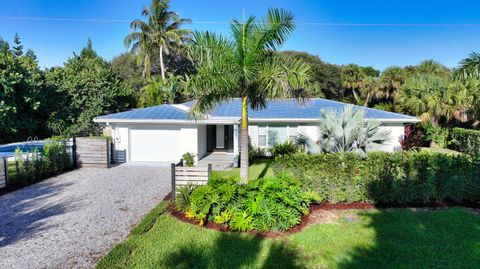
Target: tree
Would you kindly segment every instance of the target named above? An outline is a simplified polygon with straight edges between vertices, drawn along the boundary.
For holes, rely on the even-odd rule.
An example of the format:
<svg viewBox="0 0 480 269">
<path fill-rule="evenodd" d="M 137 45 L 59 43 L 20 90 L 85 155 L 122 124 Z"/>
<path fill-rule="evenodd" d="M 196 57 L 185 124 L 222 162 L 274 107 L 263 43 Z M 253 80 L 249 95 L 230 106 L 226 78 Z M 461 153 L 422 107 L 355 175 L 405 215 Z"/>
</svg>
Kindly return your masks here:
<svg viewBox="0 0 480 269">
<path fill-rule="evenodd" d="M 170 10 L 170 0 L 152 0 L 150 6 L 144 7 L 142 11 L 141 15 L 147 18 L 147 22 L 137 19 L 131 22 L 131 26 L 132 32 L 125 39 L 125 46 L 132 47 L 132 51 L 138 53 L 144 63 L 145 69 L 144 74 L 147 78 L 150 74 L 151 60 L 151 51 L 154 45 L 158 50 L 159 59 L 162 79 L 166 79 L 164 60 L 164 54 L 169 54 L 170 50 L 173 50 L 182 45 L 189 39 L 190 34 L 190 30 L 180 28 L 183 24 L 192 22 L 188 19 L 183 19 L 175 12 Z"/>
<path fill-rule="evenodd" d="M 351 92 L 353 96 L 356 103 L 360 104 L 361 100 L 359 90 L 365 87 L 365 82 L 367 77 L 362 68 L 355 64 L 349 64 L 341 67 L 342 73 L 342 87 L 346 89 L 347 91 Z"/>
<path fill-rule="evenodd" d="M 108 63 L 96 54 L 90 43 L 81 51 L 80 55 L 75 55 L 66 62 L 64 67 L 60 68 L 52 68 L 46 73 L 47 85 L 54 90 L 56 94 L 55 99 L 57 105 L 60 109 L 53 112 L 50 116 L 48 123 L 49 128 L 57 134 L 85 132 L 89 132 L 96 129 L 96 125 L 92 121 L 94 117 L 104 114 L 123 110 L 129 106 L 130 95 L 132 91 L 129 85 L 120 80 L 113 72 Z"/>
<path fill-rule="evenodd" d="M 248 146 L 249 142 L 248 129 L 248 109 L 265 108 L 268 98 L 286 97 L 294 95 L 299 96 L 308 85 L 311 78 L 311 71 L 308 65 L 298 60 L 286 60 L 274 52 L 285 42 L 289 34 L 295 30 L 294 15 L 290 12 L 280 9 L 269 9 L 265 17 L 260 21 L 256 21 L 254 17 L 249 17 L 246 21 L 240 22 L 235 19 L 230 23 L 231 39 L 209 32 L 195 32 L 193 44 L 189 48 L 189 52 L 196 64 L 197 69 L 196 73 L 190 76 L 186 83 L 186 87 L 192 90 L 197 99 L 191 110 L 191 114 L 198 117 L 214 108 L 217 103 L 234 98 L 240 97 L 242 107 L 240 137 L 240 175 L 243 183 L 248 179 Z"/>
<path fill-rule="evenodd" d="M 381 122 L 371 120 L 365 121 L 365 111 L 361 108 L 348 105 L 338 112 L 333 110 L 322 110 L 320 120 L 319 137 L 318 144 L 322 152 L 331 153 L 342 152 L 355 152 L 363 155 L 369 150 L 377 149 L 377 147 L 384 144 L 390 140 L 390 132 L 380 130 Z"/>
<path fill-rule="evenodd" d="M 37 62 L 28 57 L 22 56 L 17 57 L 14 51 L 4 50 L 0 50 L 0 121 L 3 125 L 0 129 L 0 143 L 8 141 L 17 141 L 25 139 L 29 136 L 42 135 L 42 123 L 48 113 L 52 108 L 45 96 L 43 73 L 38 66 Z"/>
<path fill-rule="evenodd" d="M 142 88 L 138 104 L 139 107 L 145 107 L 168 103 L 172 104 L 178 101 L 185 101 L 182 97 L 182 86 L 179 77 L 171 77 L 164 80 L 159 80 L 154 78 L 149 81 L 149 83 Z"/>
<path fill-rule="evenodd" d="M 312 74 L 312 79 L 311 77 L 312 84 L 311 88 L 312 92 L 311 93 L 313 97 L 324 97 L 328 99 L 342 100 L 345 94 L 342 85 L 341 70 L 339 66 L 327 63 L 321 60 L 318 56 L 312 55 L 306 52 L 290 51 L 283 51 L 279 53 L 284 56 L 304 61 L 310 66 Z"/>
<path fill-rule="evenodd" d="M 472 52 L 467 58 L 463 59 L 460 61 L 460 65 L 455 71 L 455 78 L 460 79 L 458 78 L 465 80 L 470 78 L 479 79 L 480 79 L 480 54 L 475 52 Z"/>
<path fill-rule="evenodd" d="M 15 57 L 19 57 L 23 55 L 23 44 L 22 46 L 20 38 L 17 32 L 14 37 L 14 46 L 12 47 Z"/>
<path fill-rule="evenodd" d="M 407 79 L 407 75 L 404 69 L 400 67 L 396 66 L 392 66 L 385 69 L 382 73 L 380 77 L 380 95 L 384 98 L 388 100 L 393 102 L 397 96 L 399 92 L 401 87 Z"/>
<path fill-rule="evenodd" d="M 430 121 L 437 127 L 443 117 L 447 121 L 454 119 L 456 111 L 468 108 L 472 101 L 469 93 L 461 84 L 452 82 L 446 79 L 431 74 L 427 75 L 417 75 L 408 80 L 402 85 L 400 93 L 395 103 L 401 111 L 421 116 L 424 121 Z"/>
</svg>

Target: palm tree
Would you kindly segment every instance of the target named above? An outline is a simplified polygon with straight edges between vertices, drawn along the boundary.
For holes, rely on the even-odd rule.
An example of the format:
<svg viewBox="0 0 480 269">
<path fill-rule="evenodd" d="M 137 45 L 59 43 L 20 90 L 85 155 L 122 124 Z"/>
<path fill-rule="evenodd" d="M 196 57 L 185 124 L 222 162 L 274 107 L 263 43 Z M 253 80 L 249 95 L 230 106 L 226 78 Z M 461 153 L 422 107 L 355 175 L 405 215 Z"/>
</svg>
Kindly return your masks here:
<svg viewBox="0 0 480 269">
<path fill-rule="evenodd" d="M 382 131 L 380 122 L 371 120 L 365 121 L 365 111 L 359 107 L 354 108 L 353 104 L 344 107 L 341 111 L 327 110 L 322 110 L 321 112 L 318 144 L 321 152 L 333 153 L 338 152 L 344 153 L 347 152 L 355 152 L 363 155 L 369 150 L 373 150 L 390 140 L 390 133 L 387 131 Z"/>
<path fill-rule="evenodd" d="M 357 104 L 360 104 L 360 89 L 364 88 L 365 86 L 367 76 L 364 72 L 361 67 L 355 64 L 349 64 L 341 67 L 342 87 L 347 90 L 351 91 Z"/>
<path fill-rule="evenodd" d="M 448 80 L 432 75 L 417 75 L 407 81 L 402 87 L 402 89 L 397 99 L 397 105 L 402 111 L 420 115 L 424 121 L 429 121 L 438 126 L 440 120 L 443 116 L 447 120 L 453 119 L 458 110 L 466 109 L 472 101 L 468 93 L 460 83 L 453 84 L 448 82 Z"/>
<path fill-rule="evenodd" d="M 170 50 L 182 45 L 190 39 L 191 31 L 186 29 L 179 29 L 183 24 L 192 22 L 188 19 L 183 19 L 175 12 L 170 10 L 170 0 L 152 0 L 150 5 L 143 8 L 141 15 L 147 18 L 147 22 L 137 19 L 131 22 L 131 28 L 133 32 L 126 37 L 124 42 L 127 48 L 132 47 L 132 51 L 138 53 L 140 58 L 144 64 L 144 69 L 145 77 L 149 77 L 150 73 L 152 59 L 151 54 L 152 47 L 158 48 L 158 53 L 162 79 L 165 79 L 164 54 L 168 55 Z"/>
<path fill-rule="evenodd" d="M 480 79 L 480 54 L 475 52 L 472 52 L 468 57 L 460 61 L 460 66 L 455 72 L 455 77 L 458 78 L 466 80 L 467 79 L 471 78 Z"/>
<path fill-rule="evenodd" d="M 197 99 L 191 110 L 191 115 L 198 117 L 213 109 L 217 103 L 234 98 L 240 97 L 242 105 L 240 139 L 240 175 L 243 183 L 248 179 L 248 144 L 249 140 L 248 131 L 248 108 L 257 109 L 266 107 L 268 98 L 279 98 L 291 96 L 299 96 L 309 83 L 311 75 L 310 68 L 307 64 L 294 59 L 286 60 L 275 52 L 286 40 L 288 36 L 295 29 L 294 16 L 291 12 L 280 9 L 269 9 L 266 15 L 261 21 L 257 21 L 253 16 L 242 22 L 233 19 L 230 25 L 231 39 L 209 32 L 194 32 L 194 39 L 189 51 L 196 64 L 196 73 L 187 79 L 186 86 L 196 95 Z"/>
<path fill-rule="evenodd" d="M 397 96 L 399 92 L 401 87 L 407 78 L 407 74 L 403 68 L 396 66 L 392 66 L 385 69 L 382 73 L 380 77 L 380 92 L 382 96 L 386 99 L 394 101 Z"/>
</svg>

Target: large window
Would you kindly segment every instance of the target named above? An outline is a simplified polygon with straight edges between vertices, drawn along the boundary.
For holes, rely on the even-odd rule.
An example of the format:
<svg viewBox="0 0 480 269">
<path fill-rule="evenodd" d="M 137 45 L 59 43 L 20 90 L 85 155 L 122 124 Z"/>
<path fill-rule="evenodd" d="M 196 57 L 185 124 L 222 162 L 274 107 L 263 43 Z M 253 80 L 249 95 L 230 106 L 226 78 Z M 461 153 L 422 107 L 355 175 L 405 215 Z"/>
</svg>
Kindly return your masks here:
<svg viewBox="0 0 480 269">
<path fill-rule="evenodd" d="M 284 142 L 288 140 L 294 140 L 296 136 L 298 131 L 297 129 L 297 125 L 279 124 L 270 124 L 266 125 L 258 125 L 258 147 L 271 147 L 275 145 L 275 144 L 279 144 Z"/>
</svg>

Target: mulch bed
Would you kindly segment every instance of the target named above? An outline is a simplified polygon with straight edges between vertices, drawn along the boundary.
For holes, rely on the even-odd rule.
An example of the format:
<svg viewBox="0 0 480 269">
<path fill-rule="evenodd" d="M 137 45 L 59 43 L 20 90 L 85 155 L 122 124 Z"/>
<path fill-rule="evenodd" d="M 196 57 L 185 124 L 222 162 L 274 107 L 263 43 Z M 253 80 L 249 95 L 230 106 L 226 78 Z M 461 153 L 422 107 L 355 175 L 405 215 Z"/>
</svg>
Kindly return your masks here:
<svg viewBox="0 0 480 269">
<path fill-rule="evenodd" d="M 374 204 L 365 202 L 343 203 L 335 203 L 324 202 L 317 204 L 312 204 L 310 207 L 309 214 L 302 216 L 301 223 L 286 232 L 270 232 L 248 231 L 244 233 L 261 237 L 276 238 L 297 233 L 301 231 L 310 224 L 315 222 L 311 216 L 318 211 L 330 211 L 353 210 L 385 209 L 402 208 L 411 208 L 432 211 L 445 209 L 454 206 L 460 206 L 478 212 L 476 209 L 480 209 L 480 203 L 465 203 L 443 202 L 435 202 L 428 204 L 408 204 L 403 206 L 383 204 Z M 174 204 L 170 203 L 167 210 L 170 214 L 172 216 L 183 222 L 191 224 L 204 228 L 224 232 L 234 232 L 228 226 L 214 223 L 215 222 L 207 222 L 203 225 L 200 225 L 199 221 L 194 220 L 188 217 L 182 212 L 177 210 Z M 171 193 L 164 198 L 165 202 L 171 200 Z"/>
</svg>

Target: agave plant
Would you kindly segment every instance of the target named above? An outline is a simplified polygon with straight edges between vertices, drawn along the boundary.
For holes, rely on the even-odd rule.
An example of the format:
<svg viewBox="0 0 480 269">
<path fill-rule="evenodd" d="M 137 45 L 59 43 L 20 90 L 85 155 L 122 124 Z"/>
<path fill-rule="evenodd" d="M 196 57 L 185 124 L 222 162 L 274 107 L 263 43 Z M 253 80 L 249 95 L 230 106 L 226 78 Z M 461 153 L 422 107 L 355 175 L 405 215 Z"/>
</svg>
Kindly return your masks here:
<svg viewBox="0 0 480 269">
<path fill-rule="evenodd" d="M 374 149 L 390 140 L 390 132 L 380 130 L 381 122 L 370 120 L 365 120 L 365 111 L 361 108 L 348 105 L 342 111 L 326 110 L 321 111 L 319 140 L 317 142 L 321 152 L 331 153 L 340 152 L 355 152 L 363 155 L 369 150 Z"/>
</svg>

